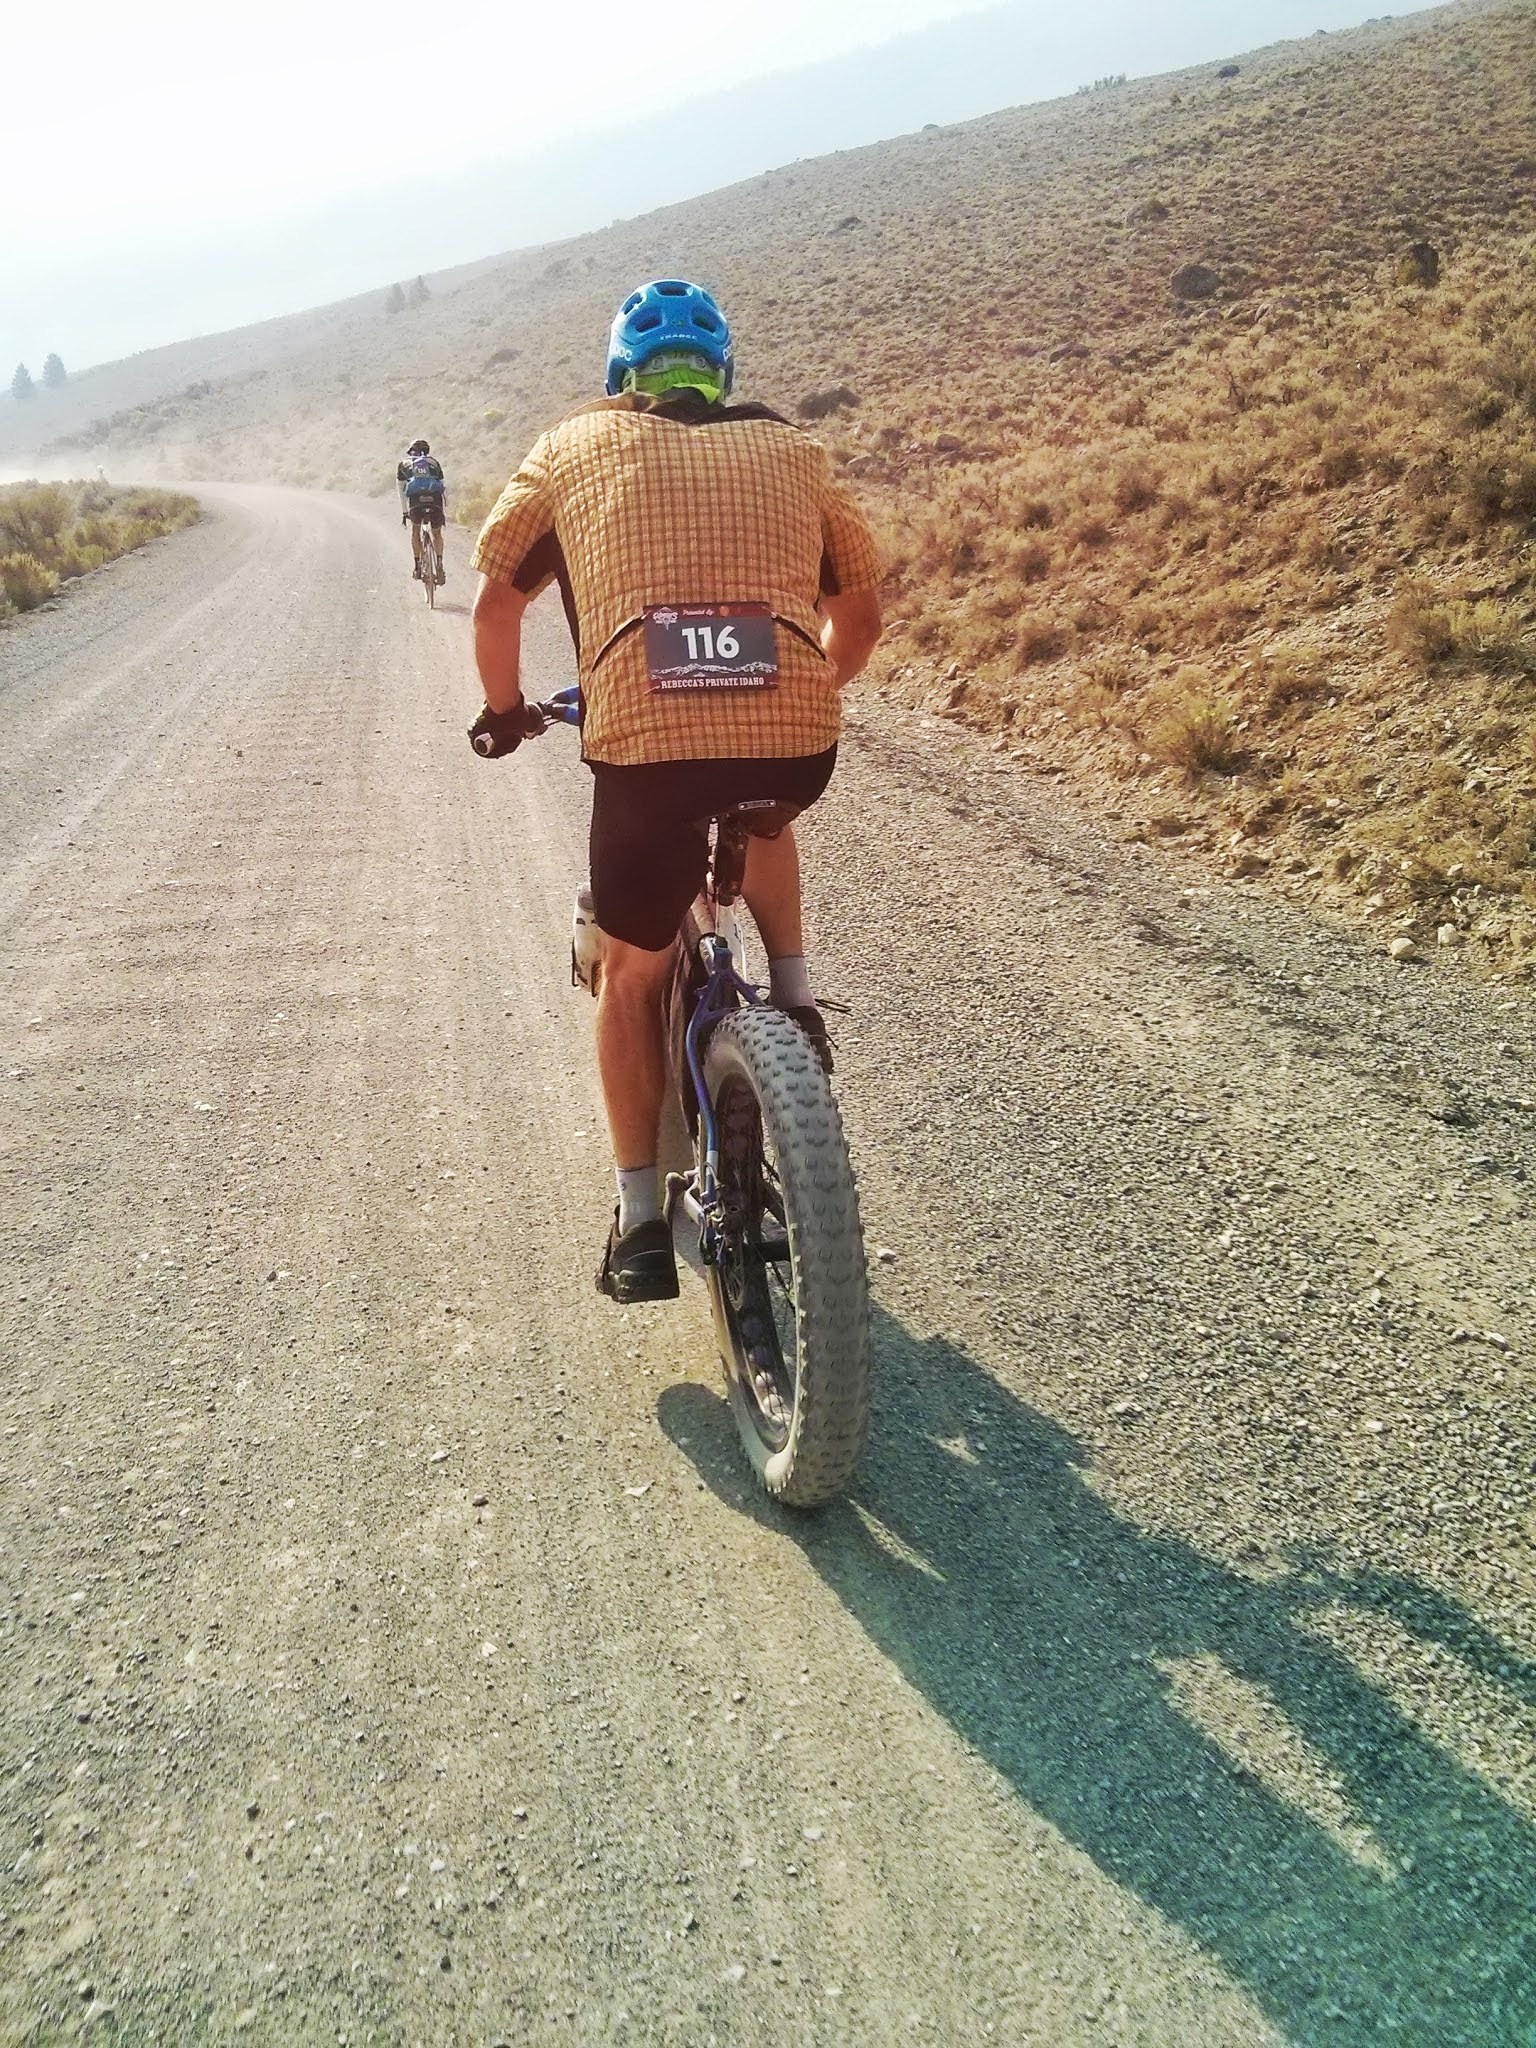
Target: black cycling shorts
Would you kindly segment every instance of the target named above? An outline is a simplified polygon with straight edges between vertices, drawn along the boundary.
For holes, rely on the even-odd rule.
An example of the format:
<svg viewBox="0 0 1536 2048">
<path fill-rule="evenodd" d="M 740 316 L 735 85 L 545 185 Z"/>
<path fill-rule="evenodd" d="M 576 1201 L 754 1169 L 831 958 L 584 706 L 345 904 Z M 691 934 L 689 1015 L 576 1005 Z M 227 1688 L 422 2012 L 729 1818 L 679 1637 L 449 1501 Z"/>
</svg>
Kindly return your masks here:
<svg viewBox="0 0 1536 2048">
<path fill-rule="evenodd" d="M 621 766 L 593 761 L 594 792 L 590 831 L 591 882 L 596 920 L 602 931 L 644 950 L 661 951 L 670 945 L 705 878 L 708 855 L 708 819 L 740 802 L 773 800 L 806 809 L 823 794 L 834 770 L 836 745 L 819 754 L 790 758 L 723 758 Z"/>
<path fill-rule="evenodd" d="M 444 508 L 442 500 L 432 499 L 417 499 L 408 503 L 408 512 L 413 524 L 429 523 L 434 529 L 441 530 L 444 525 Z"/>
</svg>

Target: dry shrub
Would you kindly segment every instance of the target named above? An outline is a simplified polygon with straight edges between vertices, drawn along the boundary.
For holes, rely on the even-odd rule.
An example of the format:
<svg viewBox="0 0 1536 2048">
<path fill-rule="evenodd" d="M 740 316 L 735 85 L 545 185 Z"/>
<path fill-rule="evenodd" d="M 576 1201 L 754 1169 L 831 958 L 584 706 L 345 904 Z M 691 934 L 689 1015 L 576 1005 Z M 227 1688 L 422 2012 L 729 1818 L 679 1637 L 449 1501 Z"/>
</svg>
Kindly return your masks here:
<svg viewBox="0 0 1536 2048">
<path fill-rule="evenodd" d="M 66 580 L 84 575 L 102 566 L 108 558 L 107 550 L 99 546 L 82 544 L 72 538 L 56 555 L 54 567 L 60 580 Z"/>
<path fill-rule="evenodd" d="M 1161 481 L 1149 467 L 1138 463 L 1126 466 L 1118 473 L 1113 483 L 1112 497 L 1117 511 L 1124 515 L 1139 513 L 1152 507 L 1159 500 Z"/>
<path fill-rule="evenodd" d="M 1262 699 L 1264 710 L 1272 713 L 1316 698 L 1328 691 L 1329 683 L 1325 668 L 1319 657 L 1293 648 L 1278 647 L 1268 652 L 1261 663 Z"/>
<path fill-rule="evenodd" d="M 1476 662 L 1492 673 L 1522 679 L 1536 678 L 1536 635 L 1525 616 L 1513 605 L 1492 600 L 1453 602 L 1449 608 L 1450 656 Z"/>
<path fill-rule="evenodd" d="M 1089 680 L 1079 689 L 1070 707 L 1071 722 L 1077 730 L 1106 730 L 1126 723 L 1122 698 L 1115 692 Z"/>
<path fill-rule="evenodd" d="M 1520 525 L 1536 518 L 1536 435 L 1522 431 L 1487 437 L 1491 445 L 1466 451 L 1456 468 L 1455 485 L 1459 507 L 1474 526 L 1489 527 L 1507 523 Z"/>
<path fill-rule="evenodd" d="M 1084 672 L 1086 685 L 1093 689 L 1118 698 L 1135 688 L 1143 678 L 1143 671 L 1129 651 L 1124 649 L 1112 649 L 1099 654 L 1086 664 Z"/>
<path fill-rule="evenodd" d="M 1070 642 L 1070 635 L 1057 621 L 1037 616 L 1021 620 L 1012 638 L 1013 648 L 1021 667 L 1027 667 L 1056 660 L 1065 652 Z"/>
<path fill-rule="evenodd" d="M 502 492 L 503 484 L 481 478 L 457 487 L 450 501 L 450 515 L 456 524 L 477 528 L 481 526 Z"/>
<path fill-rule="evenodd" d="M 1192 499 L 1182 491 L 1164 492 L 1159 508 L 1157 525 L 1166 530 L 1182 525 L 1194 516 L 1196 508 Z"/>
<path fill-rule="evenodd" d="M 1073 722 L 1079 729 L 1114 730 L 1134 734 L 1138 723 L 1134 697 L 1135 686 L 1141 679 L 1141 673 L 1133 658 L 1124 650 L 1112 650 L 1097 656 L 1084 665 L 1082 683 L 1072 706 Z"/>
<path fill-rule="evenodd" d="M 0 588 L 9 604 L 15 611 L 27 611 L 43 603 L 57 588 L 58 576 L 28 552 L 18 551 L 0 556 Z"/>
<path fill-rule="evenodd" d="M 986 616 L 996 619 L 1013 618 L 1021 610 L 1025 588 L 1017 577 L 1004 576 L 992 580 L 968 601 Z"/>
<path fill-rule="evenodd" d="M 809 421 L 825 419 L 841 411 L 857 407 L 859 403 L 858 395 L 846 385 L 836 385 L 805 393 L 798 402 L 797 410 L 800 417 Z"/>
<path fill-rule="evenodd" d="M 1045 580 L 1050 572 L 1052 561 L 1050 549 L 1040 542 L 1027 542 L 1015 550 L 1010 559 L 1010 567 L 1021 584 L 1031 584 Z"/>
<path fill-rule="evenodd" d="M 196 502 L 182 493 L 156 487 L 132 489 L 114 493 L 108 510 L 113 519 L 127 518 L 153 530 L 153 537 L 193 522 L 200 516 Z"/>
<path fill-rule="evenodd" d="M 1472 663 L 1490 673 L 1525 679 L 1536 674 L 1536 635 L 1517 606 L 1489 599 L 1470 601 L 1437 594 L 1427 585 L 1417 581 L 1404 586 L 1388 614 L 1386 633 L 1389 648 L 1424 671 L 1439 665 Z"/>
<path fill-rule="evenodd" d="M 1323 488 L 1333 490 L 1352 482 L 1362 475 L 1366 467 L 1366 456 L 1359 444 L 1353 441 L 1338 441 L 1325 446 L 1319 453 L 1316 468 L 1317 478 Z"/>
<path fill-rule="evenodd" d="M 1419 668 L 1426 669 L 1448 657 L 1453 645 L 1448 606 L 1427 584 L 1413 580 L 1401 588 L 1388 613 L 1385 632 L 1389 649 Z"/>
<path fill-rule="evenodd" d="M 1125 627 L 1133 642 L 1150 653 L 1165 652 L 1177 628 L 1177 610 L 1161 595 L 1145 598 L 1129 607 L 1125 616 Z"/>
<path fill-rule="evenodd" d="M 1147 749 L 1155 758 L 1179 769 L 1192 781 L 1205 772 L 1232 773 L 1240 764 L 1242 756 L 1236 725 L 1236 713 L 1230 700 L 1213 690 L 1207 670 L 1188 665 L 1159 689 L 1144 735 Z"/>
<path fill-rule="evenodd" d="M 75 516 L 74 498 L 64 485 L 27 483 L 0 492 L 0 550 L 15 554 L 26 553 L 42 561 Z"/>
</svg>

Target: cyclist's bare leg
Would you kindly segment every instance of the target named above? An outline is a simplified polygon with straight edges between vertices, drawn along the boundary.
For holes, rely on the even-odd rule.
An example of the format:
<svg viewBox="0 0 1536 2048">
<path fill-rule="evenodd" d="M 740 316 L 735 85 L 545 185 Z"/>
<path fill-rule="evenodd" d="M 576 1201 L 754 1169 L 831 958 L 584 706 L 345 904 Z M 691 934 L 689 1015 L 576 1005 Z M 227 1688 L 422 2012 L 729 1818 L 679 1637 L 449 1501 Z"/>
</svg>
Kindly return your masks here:
<svg viewBox="0 0 1536 2048">
<path fill-rule="evenodd" d="M 605 940 L 597 1019 L 597 1054 L 616 1166 L 621 1172 L 653 1164 L 657 1159 L 659 1126 L 666 1082 L 660 1000 L 671 968 L 673 948 L 650 952 L 609 936 Z"/>
<path fill-rule="evenodd" d="M 422 523 L 418 520 L 412 519 L 410 523 L 411 541 L 415 567 L 418 573 L 421 569 L 422 549 Z"/>
<path fill-rule="evenodd" d="M 786 827 L 776 839 L 752 838 L 748 839 L 743 892 L 770 959 L 803 954 L 800 870 L 793 827 Z"/>
</svg>

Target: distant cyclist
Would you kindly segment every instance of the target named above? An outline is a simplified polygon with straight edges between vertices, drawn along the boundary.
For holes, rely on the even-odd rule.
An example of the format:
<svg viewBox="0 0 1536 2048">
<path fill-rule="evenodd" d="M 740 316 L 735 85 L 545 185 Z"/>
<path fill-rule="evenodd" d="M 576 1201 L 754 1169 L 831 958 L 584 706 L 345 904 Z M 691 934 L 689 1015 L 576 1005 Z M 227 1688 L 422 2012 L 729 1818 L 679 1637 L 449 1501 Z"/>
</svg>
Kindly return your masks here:
<svg viewBox="0 0 1536 2048">
<path fill-rule="evenodd" d="M 726 320 L 708 291 L 682 280 L 656 280 L 626 297 L 611 327 L 606 397 L 584 405 L 539 439 L 491 512 L 476 547 L 475 655 L 486 703 L 470 732 L 511 753 L 531 728 L 518 677 L 523 610 L 552 579 L 559 583 L 575 633 L 584 712 L 583 753 L 595 777 L 589 848 L 595 914 L 606 940 L 597 1018 L 597 1054 L 617 1167 L 618 1205 L 597 1280 L 619 1302 L 669 1298 L 679 1291 L 669 1229 L 662 1216 L 656 1159 L 665 1074 L 661 1000 L 677 930 L 706 873 L 707 845 L 701 819 L 752 799 L 812 805 L 833 774 L 840 723 L 840 691 L 862 668 L 881 632 L 877 553 L 867 525 L 818 444 L 763 405 L 728 405 L 734 354 Z M 771 1000 L 799 1024 L 830 1068 L 826 1028 L 814 1001 L 803 948 L 798 857 L 792 828 L 750 841 L 744 893 L 768 953 Z"/>
<path fill-rule="evenodd" d="M 422 526 L 424 521 L 440 535 L 444 526 L 446 490 L 444 472 L 424 438 L 412 442 L 397 466 L 397 486 L 400 498 L 403 524 L 410 523 L 414 563 L 413 574 L 419 580 L 422 576 Z M 440 538 L 436 548 L 437 562 L 436 583 L 441 586 L 445 581 L 442 543 Z"/>
</svg>

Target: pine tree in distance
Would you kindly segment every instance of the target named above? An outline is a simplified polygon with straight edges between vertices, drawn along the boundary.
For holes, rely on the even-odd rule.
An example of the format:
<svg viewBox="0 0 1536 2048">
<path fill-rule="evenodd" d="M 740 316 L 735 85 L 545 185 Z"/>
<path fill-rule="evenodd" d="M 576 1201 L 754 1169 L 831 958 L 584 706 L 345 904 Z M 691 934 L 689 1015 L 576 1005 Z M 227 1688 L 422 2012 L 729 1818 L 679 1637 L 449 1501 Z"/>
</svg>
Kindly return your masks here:
<svg viewBox="0 0 1536 2048">
<path fill-rule="evenodd" d="M 401 285 L 397 282 L 392 284 L 385 298 L 384 308 L 387 315 L 394 315 L 404 309 L 406 304 L 405 294 Z"/>
<path fill-rule="evenodd" d="M 34 395 L 34 382 L 24 362 L 18 364 L 11 380 L 11 394 L 17 402 L 24 402 Z"/>
<path fill-rule="evenodd" d="M 409 288 L 408 298 L 411 306 L 421 306 L 431 295 L 422 276 L 418 276 Z"/>
<path fill-rule="evenodd" d="M 42 376 L 44 384 L 50 388 L 58 388 L 66 382 L 67 374 L 61 357 L 56 352 L 48 354 L 43 366 Z"/>
</svg>

